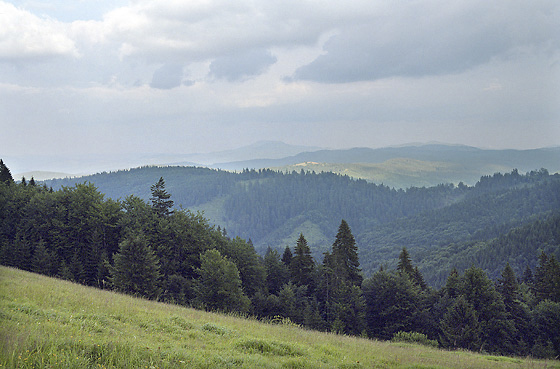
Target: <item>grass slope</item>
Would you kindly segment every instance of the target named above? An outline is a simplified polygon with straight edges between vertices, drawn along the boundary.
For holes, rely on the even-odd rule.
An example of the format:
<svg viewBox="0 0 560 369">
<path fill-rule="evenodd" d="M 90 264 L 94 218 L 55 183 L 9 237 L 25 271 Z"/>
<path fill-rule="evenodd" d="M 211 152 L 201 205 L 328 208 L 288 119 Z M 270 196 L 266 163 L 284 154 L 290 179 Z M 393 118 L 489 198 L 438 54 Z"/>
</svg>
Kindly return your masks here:
<svg viewBox="0 0 560 369">
<path fill-rule="evenodd" d="M 444 183 L 456 183 L 463 182 L 469 185 L 473 185 L 484 175 L 493 174 L 497 172 L 507 172 L 514 168 L 490 164 L 486 164 L 475 168 L 469 168 L 456 163 L 440 161 L 424 161 L 407 158 L 395 158 L 379 163 L 329 163 L 307 162 L 279 167 L 270 168 L 279 171 L 286 172 L 305 170 L 303 171 L 330 172 L 358 179 L 364 179 L 370 182 L 396 188 L 421 187 L 429 187 Z"/>
<path fill-rule="evenodd" d="M 159 303 L 86 287 L 0 266 L 0 368 L 7 368 L 529 368 L 560 368 L 560 363 L 490 356 L 458 351 L 450 352 L 409 344 L 382 342 L 310 331 L 288 324 L 264 324 L 255 320 L 204 312 L 172 305 Z"/>
</svg>

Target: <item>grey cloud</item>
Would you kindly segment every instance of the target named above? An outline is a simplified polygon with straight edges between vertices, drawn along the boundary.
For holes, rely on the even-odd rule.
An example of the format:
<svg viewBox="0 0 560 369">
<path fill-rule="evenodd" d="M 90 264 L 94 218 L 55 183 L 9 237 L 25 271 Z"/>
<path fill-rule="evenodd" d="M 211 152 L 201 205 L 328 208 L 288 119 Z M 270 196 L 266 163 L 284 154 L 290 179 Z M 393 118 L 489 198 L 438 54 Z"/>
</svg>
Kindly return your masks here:
<svg viewBox="0 0 560 369">
<path fill-rule="evenodd" d="M 154 72 L 151 83 L 150 82 L 150 87 L 154 88 L 163 89 L 171 89 L 179 86 L 182 84 L 183 72 L 183 66 L 176 64 L 165 64 Z"/>
<path fill-rule="evenodd" d="M 330 83 L 338 83 L 378 79 L 397 76 L 408 76 L 417 77 L 461 72 L 488 62 L 494 58 L 507 58 L 519 51 L 529 49 L 533 51 L 551 47 L 557 50 L 560 46 L 554 30 L 558 27 L 560 10 L 559 3 L 544 1 L 539 3 L 507 2 L 473 3 L 460 4 L 453 2 L 432 2 L 428 7 L 423 4 L 407 7 L 387 16 L 340 30 L 339 34 L 331 38 L 324 46 L 325 53 L 309 64 L 299 68 L 292 78 L 296 79 Z"/>
<path fill-rule="evenodd" d="M 268 67 L 276 62 L 278 59 L 266 50 L 256 50 L 251 50 L 219 58 L 213 61 L 210 65 L 210 72 L 213 76 L 221 79 L 225 79 L 229 81 L 235 81 L 254 76 L 264 72 Z"/>
</svg>

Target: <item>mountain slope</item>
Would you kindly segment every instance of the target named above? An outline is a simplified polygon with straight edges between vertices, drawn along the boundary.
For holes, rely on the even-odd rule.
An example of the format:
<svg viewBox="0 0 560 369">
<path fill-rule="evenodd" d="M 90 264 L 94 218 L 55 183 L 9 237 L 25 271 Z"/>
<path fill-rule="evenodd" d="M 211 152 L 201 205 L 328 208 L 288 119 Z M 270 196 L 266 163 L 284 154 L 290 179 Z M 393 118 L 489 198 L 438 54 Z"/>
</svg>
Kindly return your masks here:
<svg viewBox="0 0 560 369">
<path fill-rule="evenodd" d="M 286 321 L 279 321 L 275 324 L 260 323 L 255 320 L 204 312 L 168 304 L 164 304 L 86 287 L 47 277 L 0 266 L 0 366 L 11 368 L 43 367 L 92 368 L 234 368 L 375 368 L 379 367 L 404 368 L 516 368 L 529 365 L 533 368 L 551 368 L 550 361 L 489 356 L 461 351 L 445 351 L 407 343 L 391 343 L 305 330 Z"/>
<path fill-rule="evenodd" d="M 260 158 L 243 161 L 216 164 L 212 167 L 230 170 L 241 170 L 245 168 L 275 168 L 309 162 L 347 164 L 382 163 L 392 159 L 403 158 L 431 162 L 443 162 L 454 165 L 468 171 L 476 170 L 479 176 L 483 175 L 509 171 L 515 168 L 523 172 L 541 168 L 546 168 L 552 172 L 560 171 L 560 147 L 525 150 L 488 150 L 465 146 L 456 146 L 437 144 L 424 145 L 380 148 L 376 149 L 368 148 L 357 148 L 338 150 L 319 150 L 311 152 L 303 152 L 296 155 L 272 160 Z"/>
<path fill-rule="evenodd" d="M 132 170 L 101 174 L 76 180 L 67 179 L 47 182 L 55 188 L 77 182 L 91 181 L 106 195 L 115 199 L 134 194 L 148 200 L 150 196 L 150 186 L 163 177 L 176 206 L 203 211 L 210 221 L 226 229 L 229 235 L 251 239 L 258 252 L 263 253 L 269 246 L 279 249 L 294 245 L 300 233 L 305 235 L 317 262 L 322 262 L 322 253 L 331 247 L 340 219 L 345 219 L 350 225 L 358 243 L 361 264 L 367 276 L 382 265 L 393 263 L 402 247 L 408 247 L 413 256 L 421 255 L 428 250 L 443 247 L 450 243 L 488 240 L 560 208 L 560 175 L 549 175 L 547 171 L 532 172 L 522 176 L 516 171 L 507 174 L 483 177 L 474 187 L 441 185 L 435 187 L 398 190 L 330 173 L 280 173 L 268 170 L 234 173 L 203 168 L 181 167 L 146 167 Z M 450 272 L 423 268 L 427 280 L 434 283 L 442 282 L 438 276 Z"/>
</svg>

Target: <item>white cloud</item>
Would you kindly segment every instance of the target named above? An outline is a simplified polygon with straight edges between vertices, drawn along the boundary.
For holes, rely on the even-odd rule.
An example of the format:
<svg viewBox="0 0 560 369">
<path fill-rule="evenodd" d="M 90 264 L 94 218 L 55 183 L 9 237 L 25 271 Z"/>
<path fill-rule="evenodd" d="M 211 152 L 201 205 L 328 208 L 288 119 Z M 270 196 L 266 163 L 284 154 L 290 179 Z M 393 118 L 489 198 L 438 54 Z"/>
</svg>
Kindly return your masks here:
<svg viewBox="0 0 560 369">
<path fill-rule="evenodd" d="M 0 1 L 0 61 L 11 61 L 58 56 L 78 57 L 79 53 L 74 42 L 68 35 L 67 25 L 50 18 L 41 18 L 28 12 L 28 11 L 17 8 L 14 5 Z"/>
<path fill-rule="evenodd" d="M 19 8 L 0 1 L 0 35 L 0 126 L 8 135 L 3 151 L 49 150 L 122 152 L 126 149 L 185 152 L 218 150 L 265 139 L 281 139 L 294 143 L 322 146 L 385 145 L 411 141 L 434 140 L 500 147 L 532 147 L 560 143 L 558 120 L 560 116 L 560 57 L 559 47 L 560 3 L 556 0 L 445 1 L 441 0 L 386 2 L 367 0 L 345 2 L 310 0 L 263 1 L 241 0 L 133 0 L 112 5 L 110 0 L 95 0 L 109 11 L 96 10 L 90 19 L 75 0 L 32 0 L 44 4 L 57 1 L 47 17 L 28 1 Z M 542 133 L 541 138 L 522 133 L 525 126 Z M 28 140 L 26 132 L 33 132 L 37 136 Z M 30 36 L 22 43 L 24 30 Z"/>
</svg>

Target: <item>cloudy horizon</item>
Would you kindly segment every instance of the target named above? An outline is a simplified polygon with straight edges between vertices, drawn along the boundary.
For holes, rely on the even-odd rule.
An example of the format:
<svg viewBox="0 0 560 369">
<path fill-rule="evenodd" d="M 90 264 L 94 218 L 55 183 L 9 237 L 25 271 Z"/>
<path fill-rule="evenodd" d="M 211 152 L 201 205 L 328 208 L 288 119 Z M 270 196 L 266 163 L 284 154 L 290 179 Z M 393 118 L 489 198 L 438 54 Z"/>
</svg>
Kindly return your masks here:
<svg viewBox="0 0 560 369">
<path fill-rule="evenodd" d="M 291 1 L 277 2 L 201 0 L 192 1 L 118 0 L 13 0 L 0 2 L 0 105 L 2 138 L 1 156 L 28 155 L 72 155 L 212 152 L 236 148 L 264 140 L 278 140 L 289 144 L 336 148 L 375 147 L 434 141 L 498 149 L 506 148 L 525 149 L 560 145 L 560 2 L 552 0 L 522 1 L 361 1 L 345 2 Z"/>
</svg>

